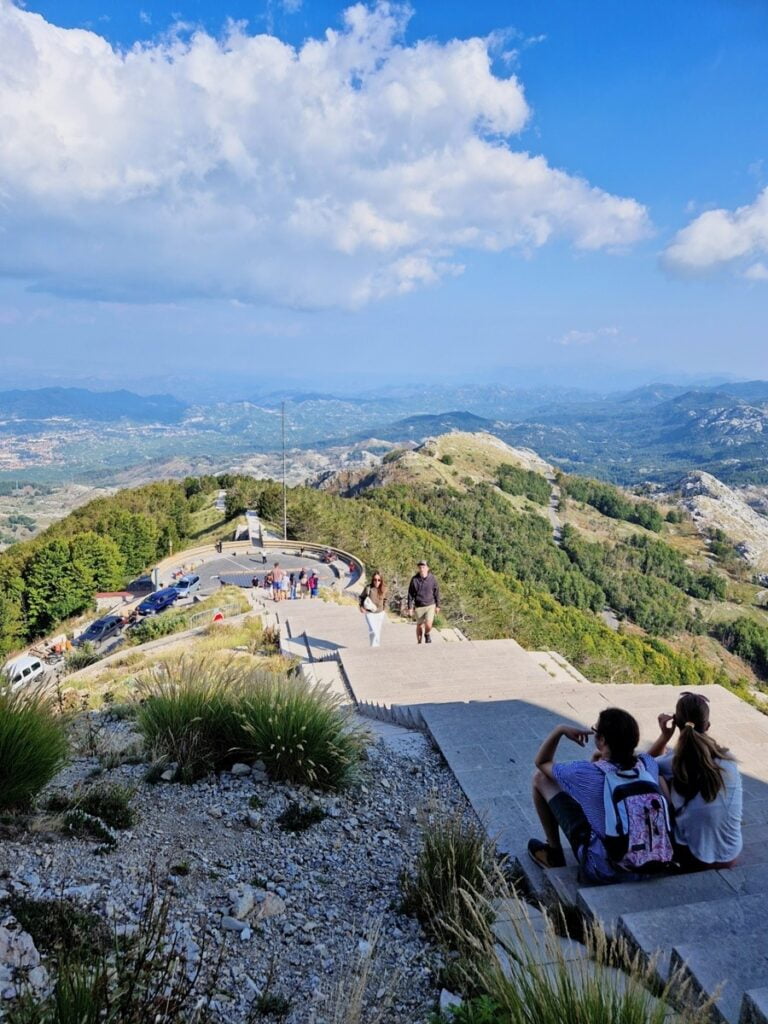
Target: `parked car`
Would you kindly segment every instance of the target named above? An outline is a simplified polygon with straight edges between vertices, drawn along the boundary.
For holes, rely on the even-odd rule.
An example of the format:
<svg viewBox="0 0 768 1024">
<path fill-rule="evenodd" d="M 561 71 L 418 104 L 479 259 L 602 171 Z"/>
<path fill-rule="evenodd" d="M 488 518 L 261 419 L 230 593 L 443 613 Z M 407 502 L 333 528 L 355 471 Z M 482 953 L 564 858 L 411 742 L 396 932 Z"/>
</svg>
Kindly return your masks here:
<svg viewBox="0 0 768 1024">
<path fill-rule="evenodd" d="M 178 598 L 179 594 L 175 587 L 167 587 L 155 592 L 141 602 L 137 608 L 138 614 L 144 616 L 157 614 L 172 606 Z"/>
<path fill-rule="evenodd" d="M 39 680 L 46 674 L 47 666 L 38 657 L 23 655 L 10 660 L 3 666 L 2 674 L 10 685 L 11 689 L 15 690 Z"/>
<path fill-rule="evenodd" d="M 199 575 L 192 573 L 183 576 L 174 583 L 173 587 L 178 593 L 178 597 L 184 597 L 192 594 L 199 590 L 201 581 Z"/>
<path fill-rule="evenodd" d="M 115 615 L 108 615 L 97 620 L 90 624 L 85 631 L 73 640 L 73 647 L 80 647 L 88 643 L 96 645 L 100 644 L 119 633 L 124 623 L 123 617 Z"/>
</svg>

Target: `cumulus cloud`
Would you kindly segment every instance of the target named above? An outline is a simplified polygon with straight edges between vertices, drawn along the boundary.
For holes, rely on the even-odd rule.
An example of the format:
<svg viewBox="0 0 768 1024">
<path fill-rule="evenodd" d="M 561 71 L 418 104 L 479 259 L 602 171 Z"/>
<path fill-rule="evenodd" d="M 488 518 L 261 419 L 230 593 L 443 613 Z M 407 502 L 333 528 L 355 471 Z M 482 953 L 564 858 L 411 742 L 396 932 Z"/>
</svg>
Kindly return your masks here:
<svg viewBox="0 0 768 1024">
<path fill-rule="evenodd" d="M 620 332 L 618 328 L 614 326 L 608 326 L 592 330 L 580 330 L 574 329 L 567 332 L 558 340 L 558 344 L 565 346 L 576 345 L 587 345 L 608 338 L 617 337 Z"/>
<path fill-rule="evenodd" d="M 647 212 L 635 200 L 609 194 L 511 145 L 531 115 L 519 80 L 493 74 L 487 40 L 403 42 L 409 9 L 387 3 L 345 10 L 342 27 L 294 48 L 270 34 L 252 35 L 235 23 L 218 39 L 202 31 L 185 31 L 120 52 L 94 32 L 61 29 L 5 0 L 0 0 L 0 274 L 23 278 L 46 292 L 119 301 L 159 301 L 198 294 L 303 308 L 333 305 L 354 307 L 384 296 L 427 286 L 461 270 L 470 250 L 533 250 L 558 236 L 583 250 L 626 245 L 648 233 Z"/>
<path fill-rule="evenodd" d="M 729 265 L 742 269 L 745 260 L 768 253 L 768 187 L 758 195 L 754 203 L 738 208 L 734 211 L 723 209 L 711 210 L 701 214 L 677 234 L 665 252 L 665 262 L 670 269 L 686 273 L 701 273 Z M 744 273 L 750 279 L 762 279 L 761 263 L 757 262 Z"/>
</svg>

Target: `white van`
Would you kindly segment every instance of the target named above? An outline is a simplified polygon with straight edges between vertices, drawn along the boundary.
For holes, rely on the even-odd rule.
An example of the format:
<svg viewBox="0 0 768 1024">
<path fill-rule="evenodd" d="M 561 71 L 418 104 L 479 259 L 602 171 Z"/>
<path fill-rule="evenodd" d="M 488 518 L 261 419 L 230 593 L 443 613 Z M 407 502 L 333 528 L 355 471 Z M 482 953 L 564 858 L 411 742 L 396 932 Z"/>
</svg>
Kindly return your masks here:
<svg viewBox="0 0 768 1024">
<path fill-rule="evenodd" d="M 2 670 L 3 676 L 9 681 L 11 689 L 14 690 L 40 680 L 46 673 L 47 667 L 39 658 L 27 655 L 22 655 L 7 662 Z"/>
<path fill-rule="evenodd" d="M 198 591 L 201 583 L 200 576 L 194 573 L 190 573 L 183 576 L 171 585 L 177 592 L 180 598 L 191 595 Z"/>
</svg>

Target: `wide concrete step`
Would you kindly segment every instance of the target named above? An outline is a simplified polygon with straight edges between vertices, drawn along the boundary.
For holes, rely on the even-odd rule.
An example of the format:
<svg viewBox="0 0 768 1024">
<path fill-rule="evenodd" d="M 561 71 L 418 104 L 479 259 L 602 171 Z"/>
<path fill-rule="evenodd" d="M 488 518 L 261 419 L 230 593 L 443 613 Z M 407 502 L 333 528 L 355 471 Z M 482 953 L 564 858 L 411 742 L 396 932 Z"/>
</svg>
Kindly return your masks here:
<svg viewBox="0 0 768 1024">
<path fill-rule="evenodd" d="M 622 914 L 618 924 L 619 933 L 625 937 L 632 948 L 640 952 L 648 962 L 652 962 L 661 981 L 666 982 L 669 977 L 670 960 L 672 948 L 681 943 L 687 944 L 710 943 L 717 935 L 717 945 L 724 944 L 750 950 L 765 942 L 768 906 L 768 900 L 762 895 L 721 899 L 678 905 L 671 912 L 669 905 L 651 910 Z"/>
<path fill-rule="evenodd" d="M 708 871 L 694 874 L 660 877 L 638 882 L 630 882 L 604 886 L 583 887 L 579 891 L 579 907 L 590 917 L 600 922 L 609 936 L 615 936 L 618 931 L 619 920 L 627 915 L 649 910 L 664 909 L 671 915 L 678 909 L 689 904 L 726 900 L 736 895 L 734 888 L 722 877 L 726 872 Z"/>
<path fill-rule="evenodd" d="M 529 656 L 535 660 L 551 677 L 554 681 L 568 683 L 577 682 L 587 685 L 592 685 L 589 680 L 557 652 L 551 651 L 529 651 Z"/>
<path fill-rule="evenodd" d="M 768 986 L 746 992 L 742 1002 L 739 1024 L 768 1024 Z"/>
<path fill-rule="evenodd" d="M 765 988 L 768 984 L 768 931 L 764 929 L 762 934 L 752 945 L 732 944 L 721 939 L 719 929 L 715 929 L 706 941 L 686 943 L 675 946 L 670 957 L 670 971 L 679 973 L 682 983 L 688 985 L 693 993 L 702 997 L 717 997 L 711 1012 L 712 1019 L 719 1024 L 739 1024 L 745 993 L 750 990 Z"/>
</svg>

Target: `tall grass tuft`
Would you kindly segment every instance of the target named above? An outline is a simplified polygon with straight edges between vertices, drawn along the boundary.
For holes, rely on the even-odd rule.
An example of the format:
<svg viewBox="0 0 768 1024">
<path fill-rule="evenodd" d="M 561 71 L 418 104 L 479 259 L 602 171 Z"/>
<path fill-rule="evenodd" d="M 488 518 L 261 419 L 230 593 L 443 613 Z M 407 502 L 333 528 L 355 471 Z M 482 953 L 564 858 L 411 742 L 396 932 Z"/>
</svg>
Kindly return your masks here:
<svg viewBox="0 0 768 1024">
<path fill-rule="evenodd" d="M 475 962 L 474 987 L 483 993 L 453 1014 L 455 1024 L 593 1024 L 667 1024 L 671 1019 L 680 1024 L 693 1024 L 709 1019 L 710 1002 L 696 1001 L 682 976 L 673 977 L 663 990 L 654 992 L 653 971 L 621 943 L 609 943 L 599 926 L 586 929 L 584 957 L 574 958 L 567 954 L 552 920 L 546 919 L 544 928 L 532 929 L 526 917 L 524 906 L 519 905 L 511 920 L 514 939 L 495 946 L 489 944 L 487 955 Z"/>
<path fill-rule="evenodd" d="M 226 664 L 215 658 L 184 657 L 158 665 L 139 681 L 143 700 L 136 723 L 148 746 L 161 761 L 178 763 L 178 777 L 183 781 L 193 781 L 212 771 L 227 767 L 237 760 L 262 760 L 273 778 L 325 789 L 338 789 L 351 780 L 365 744 L 361 730 L 353 728 L 338 699 L 322 688 L 310 686 L 299 678 L 266 672 L 240 659 L 230 659 Z"/>
<path fill-rule="evenodd" d="M 63 720 L 56 715 L 53 693 L 43 688 L 25 689 L 12 692 L 4 686 L 0 691 L 0 808 L 6 809 L 26 805 L 52 779 L 66 761 L 68 749 Z"/>
<path fill-rule="evenodd" d="M 484 920 L 487 904 L 496 887 L 499 868 L 484 830 L 479 824 L 456 814 L 438 818 L 424 830 L 423 842 L 414 873 L 403 877 L 404 910 L 417 916 L 438 943 L 448 948 L 473 946 L 468 940 L 479 924 L 481 933 L 487 930 Z"/>
<path fill-rule="evenodd" d="M 239 713 L 252 758 L 262 760 L 273 779 L 305 784 L 322 789 L 339 789 L 351 782 L 364 747 L 364 732 L 352 726 L 349 715 L 342 709 L 341 700 L 324 687 L 311 687 L 299 676 L 281 678 L 272 676 L 262 680 L 243 703 Z"/>
<path fill-rule="evenodd" d="M 236 710 L 247 684 L 246 669 L 235 660 L 227 664 L 188 656 L 159 663 L 139 677 L 138 689 L 142 700 L 136 723 L 148 747 L 156 757 L 178 764 L 178 778 L 184 782 L 192 782 L 238 758 L 241 732 Z"/>
</svg>

